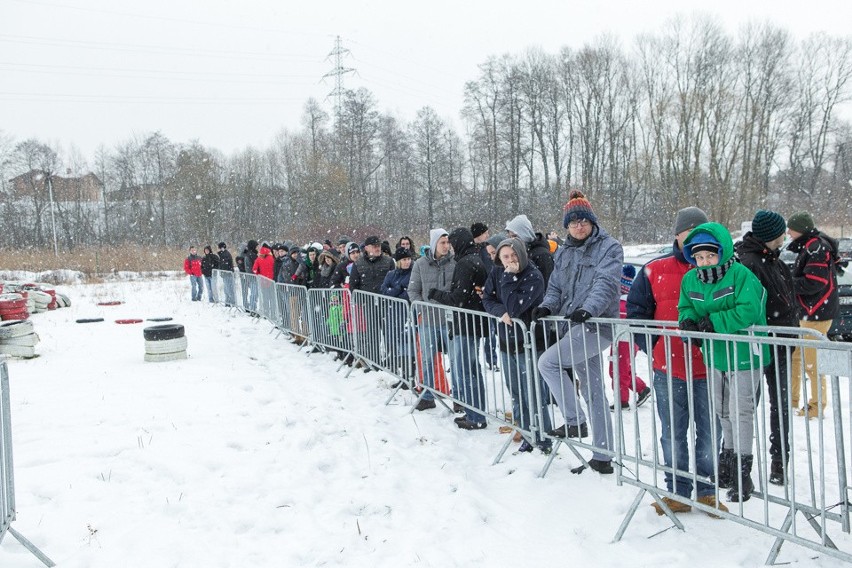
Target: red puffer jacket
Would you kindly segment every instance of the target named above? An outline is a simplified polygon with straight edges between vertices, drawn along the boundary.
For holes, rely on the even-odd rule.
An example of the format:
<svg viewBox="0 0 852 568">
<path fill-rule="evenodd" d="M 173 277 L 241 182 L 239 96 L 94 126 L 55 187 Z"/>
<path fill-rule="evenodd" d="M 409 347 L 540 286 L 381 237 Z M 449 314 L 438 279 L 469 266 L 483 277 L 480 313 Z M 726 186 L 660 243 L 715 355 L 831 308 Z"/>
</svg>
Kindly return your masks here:
<svg viewBox="0 0 852 568">
<path fill-rule="evenodd" d="M 261 247 L 259 251 L 258 257 L 255 262 L 253 268 L 253 273 L 263 276 L 272 280 L 274 280 L 274 259 L 269 248 L 265 247 Z"/>
<path fill-rule="evenodd" d="M 202 277 L 201 262 L 201 257 L 197 255 L 193 254 L 186 258 L 184 262 L 184 270 L 186 274 L 191 276 Z"/>
<path fill-rule="evenodd" d="M 685 259 L 675 243 L 674 253 L 653 260 L 646 264 L 634 280 L 627 298 L 627 318 L 672 321 L 672 328 L 677 328 L 678 314 L 678 304 L 682 279 L 687 272 L 693 268 Z M 686 348 L 681 338 L 671 337 L 671 376 L 681 379 L 686 379 Z M 666 356 L 666 341 L 660 336 L 651 336 L 654 343 L 652 352 L 653 369 L 667 373 Z M 692 353 L 692 378 L 697 379 L 706 379 L 706 370 L 700 349 L 693 344 Z M 643 352 L 648 353 L 645 334 L 636 334 L 633 339 Z"/>
</svg>

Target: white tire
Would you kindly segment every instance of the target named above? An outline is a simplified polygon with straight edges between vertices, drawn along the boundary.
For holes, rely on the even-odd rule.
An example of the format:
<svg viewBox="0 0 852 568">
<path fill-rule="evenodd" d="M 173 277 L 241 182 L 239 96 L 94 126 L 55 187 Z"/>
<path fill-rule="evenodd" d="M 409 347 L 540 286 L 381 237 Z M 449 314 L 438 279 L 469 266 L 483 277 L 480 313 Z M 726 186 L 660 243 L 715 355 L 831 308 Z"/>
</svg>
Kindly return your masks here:
<svg viewBox="0 0 852 568">
<path fill-rule="evenodd" d="M 9 292 L 0 294 L 0 301 L 8 301 L 19 300 L 23 298 L 21 294 Z"/>
<path fill-rule="evenodd" d="M 51 296 L 47 293 L 40 290 L 29 290 L 29 297 L 33 299 L 37 303 L 49 304 L 51 300 Z"/>
<path fill-rule="evenodd" d="M 38 335 L 34 333 L 13 338 L 0 339 L 0 345 L 11 346 L 16 346 L 33 347 L 39 343 L 40 339 Z"/>
<path fill-rule="evenodd" d="M 178 338 L 158 341 L 145 341 L 145 352 L 149 354 L 162 354 L 179 352 L 187 349 L 188 342 L 186 336 Z"/>
<path fill-rule="evenodd" d="M 12 320 L 10 321 L 0 323 L 0 340 L 14 338 L 28 335 L 34 333 L 34 328 L 32 322 L 29 320 Z"/>
<path fill-rule="evenodd" d="M 167 353 L 156 354 L 146 353 L 145 356 L 145 362 L 160 362 L 173 361 L 178 360 L 187 359 L 187 355 L 186 351 L 179 351 L 181 352 Z"/>
<path fill-rule="evenodd" d="M 35 348 L 32 346 L 8 345 L 0 344 L 0 354 L 4 354 L 16 357 L 29 358 L 35 357 Z"/>
<path fill-rule="evenodd" d="M 64 306 L 62 307 L 69 307 L 71 306 L 71 302 L 70 298 L 66 295 L 65 294 L 57 293 L 57 297 L 62 299 Z"/>
</svg>

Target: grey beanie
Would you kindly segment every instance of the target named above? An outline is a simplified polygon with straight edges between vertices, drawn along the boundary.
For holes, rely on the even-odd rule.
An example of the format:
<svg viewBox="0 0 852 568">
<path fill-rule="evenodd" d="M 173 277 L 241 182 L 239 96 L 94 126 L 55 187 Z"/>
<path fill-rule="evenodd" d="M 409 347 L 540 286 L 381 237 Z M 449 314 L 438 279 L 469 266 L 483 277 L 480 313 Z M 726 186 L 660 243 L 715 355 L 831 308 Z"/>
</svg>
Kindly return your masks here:
<svg viewBox="0 0 852 568">
<path fill-rule="evenodd" d="M 704 223 L 710 222 L 705 212 L 697 207 L 687 207 L 678 211 L 676 217 L 674 225 L 674 234 L 677 235 L 684 231 L 692 229 Z"/>
</svg>

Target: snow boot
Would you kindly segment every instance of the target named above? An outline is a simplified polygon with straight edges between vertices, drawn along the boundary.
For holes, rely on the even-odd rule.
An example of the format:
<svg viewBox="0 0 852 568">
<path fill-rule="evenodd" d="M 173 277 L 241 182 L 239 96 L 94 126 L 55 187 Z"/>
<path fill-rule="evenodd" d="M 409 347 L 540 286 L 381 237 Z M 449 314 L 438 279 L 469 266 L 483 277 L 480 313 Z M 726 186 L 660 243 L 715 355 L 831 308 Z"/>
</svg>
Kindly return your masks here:
<svg viewBox="0 0 852 568">
<path fill-rule="evenodd" d="M 718 487 L 726 489 L 733 487 L 734 483 L 734 471 L 736 467 L 736 455 L 733 450 L 723 448 L 718 459 Z M 713 477 L 711 474 L 711 481 L 713 481 Z"/>
<path fill-rule="evenodd" d="M 770 467 L 769 483 L 774 485 L 783 486 L 785 483 L 785 475 L 784 471 L 785 467 L 785 463 L 781 460 L 773 457 Z"/>
<path fill-rule="evenodd" d="M 727 495 L 729 501 L 736 502 L 744 502 L 749 500 L 754 489 L 754 485 L 750 476 L 753 462 L 753 455 L 740 455 L 741 465 L 739 472 L 739 476 L 734 475 L 734 485 L 728 490 Z M 735 454 L 733 464 L 735 469 L 737 465 L 737 459 Z"/>
</svg>

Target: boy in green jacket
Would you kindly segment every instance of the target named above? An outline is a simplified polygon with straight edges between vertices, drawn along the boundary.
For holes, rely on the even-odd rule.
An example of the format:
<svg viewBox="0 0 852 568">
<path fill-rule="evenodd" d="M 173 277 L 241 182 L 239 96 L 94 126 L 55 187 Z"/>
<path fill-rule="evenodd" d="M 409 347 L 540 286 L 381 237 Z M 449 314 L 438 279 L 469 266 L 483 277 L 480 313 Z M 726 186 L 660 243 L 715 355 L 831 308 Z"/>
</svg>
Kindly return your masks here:
<svg viewBox="0 0 852 568">
<path fill-rule="evenodd" d="M 711 222 L 697 226 L 684 241 L 684 258 L 696 267 L 685 275 L 682 281 L 678 306 L 680 330 L 746 335 L 745 329 L 753 325 L 765 325 L 766 292 L 758 278 L 746 267 L 736 262 L 732 240 L 727 230 L 720 224 Z M 712 374 L 712 386 L 715 408 L 722 427 L 723 445 L 719 458 L 718 471 L 718 486 L 728 489 L 727 496 L 730 501 L 748 501 L 754 488 L 750 475 L 753 461 L 754 415 L 757 390 L 760 384 L 762 368 L 770 362 L 769 348 L 755 343 L 705 340 L 702 346 L 704 360 Z"/>
</svg>

